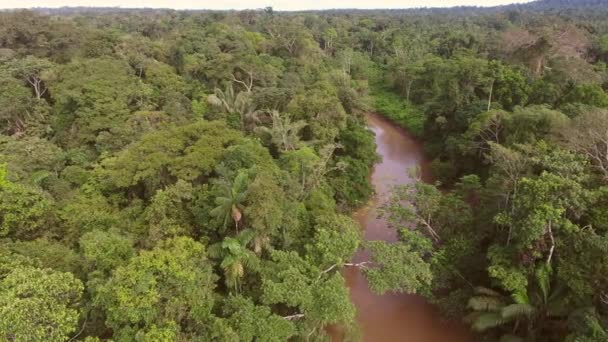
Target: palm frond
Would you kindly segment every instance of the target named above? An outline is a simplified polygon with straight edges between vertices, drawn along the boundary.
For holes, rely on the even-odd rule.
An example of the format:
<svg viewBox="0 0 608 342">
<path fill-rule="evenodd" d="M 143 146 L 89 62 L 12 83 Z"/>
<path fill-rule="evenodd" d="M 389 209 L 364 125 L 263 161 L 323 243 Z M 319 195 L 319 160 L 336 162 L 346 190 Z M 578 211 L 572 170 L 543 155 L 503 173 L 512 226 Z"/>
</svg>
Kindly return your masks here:
<svg viewBox="0 0 608 342">
<path fill-rule="evenodd" d="M 498 310 L 506 304 L 499 298 L 488 296 L 476 296 L 470 298 L 468 302 L 468 308 L 472 309 L 476 311 L 494 311 Z"/>
<path fill-rule="evenodd" d="M 505 319 L 498 313 L 485 313 L 478 316 L 473 323 L 472 327 L 475 331 L 482 332 L 502 325 L 510 321 Z"/>
<path fill-rule="evenodd" d="M 211 105 L 218 108 L 223 108 L 223 102 L 217 95 L 213 94 L 208 96 L 207 97 L 207 102 Z"/>
<path fill-rule="evenodd" d="M 519 292 L 514 292 L 511 296 L 515 303 L 524 304 L 526 304 L 530 302 L 528 295 L 526 292 L 518 291 Z"/>
<path fill-rule="evenodd" d="M 543 303 L 547 303 L 550 291 L 550 287 L 551 277 L 552 273 L 550 265 L 543 265 L 536 270 L 535 274 L 537 283 L 542 295 Z"/>
<path fill-rule="evenodd" d="M 255 234 L 255 232 L 251 229 L 243 229 L 236 237 L 236 238 L 242 245 L 246 245 L 254 238 Z"/>
<path fill-rule="evenodd" d="M 236 239 L 228 237 L 226 237 L 222 243 L 222 248 L 226 249 L 233 255 L 239 254 L 241 252 L 242 248 L 240 242 Z"/>
<path fill-rule="evenodd" d="M 477 294 L 489 296 L 501 297 L 503 295 L 497 291 L 494 290 L 489 288 L 479 286 L 474 288 L 474 292 Z"/>
<path fill-rule="evenodd" d="M 510 320 L 521 317 L 530 317 L 535 314 L 536 310 L 532 305 L 526 304 L 521 304 L 517 303 L 515 304 L 511 304 L 506 306 L 501 309 L 501 316 L 505 319 Z"/>
</svg>

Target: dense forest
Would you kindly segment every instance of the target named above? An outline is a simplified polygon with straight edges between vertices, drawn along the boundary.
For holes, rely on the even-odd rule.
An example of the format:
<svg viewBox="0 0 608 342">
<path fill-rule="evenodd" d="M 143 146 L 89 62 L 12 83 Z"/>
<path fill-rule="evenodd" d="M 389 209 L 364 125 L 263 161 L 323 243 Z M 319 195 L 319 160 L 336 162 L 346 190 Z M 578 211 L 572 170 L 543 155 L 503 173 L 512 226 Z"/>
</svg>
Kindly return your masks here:
<svg viewBox="0 0 608 342">
<path fill-rule="evenodd" d="M 485 341 L 608 341 L 608 3 L 604 0 L 584 1 L 548 0 L 487 9 L 340 11 L 288 13 L 264 10 L 223 12 L 155 10 L 72 9 L 0 12 L 0 341 L 328 341 L 328 326 L 342 326 L 348 339 L 357 340 L 356 312 L 340 269 L 361 267 L 375 293 L 394 291 L 422 294 L 437 305 L 446 319 L 462 320 Z M 366 127 L 365 112 L 378 112 L 417 136 L 424 143 L 435 183 L 418 182 L 397 188 L 382 212 L 400 236 L 399 243 L 365 242 L 351 213 L 374 195 L 367 176 L 377 159 L 373 135 Z M 351 264 L 351 256 L 362 247 L 372 251 L 372 263 Z"/>
</svg>

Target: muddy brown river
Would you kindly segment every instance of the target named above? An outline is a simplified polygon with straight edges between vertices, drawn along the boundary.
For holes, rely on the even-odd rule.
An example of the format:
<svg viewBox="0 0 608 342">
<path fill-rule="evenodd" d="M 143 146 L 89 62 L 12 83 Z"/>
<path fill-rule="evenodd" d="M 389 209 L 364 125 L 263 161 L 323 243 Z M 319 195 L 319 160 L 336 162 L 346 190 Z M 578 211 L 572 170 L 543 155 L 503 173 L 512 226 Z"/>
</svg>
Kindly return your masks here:
<svg viewBox="0 0 608 342">
<path fill-rule="evenodd" d="M 363 341 L 378 342 L 472 342 L 473 338 L 464 325 L 457 323 L 447 323 L 442 321 L 435 308 L 420 296 L 391 293 L 380 296 L 373 294 L 370 290 L 366 280 L 358 268 L 352 267 L 344 270 L 344 275 L 350 290 L 351 299 L 357 308 L 357 319 Z M 389 196 L 392 188 L 396 185 L 409 183 L 413 181 L 407 170 L 417 166 L 421 168 L 423 179 L 428 179 L 428 172 L 422 151 L 422 146 L 406 131 L 396 126 L 387 120 L 375 114 L 369 114 L 367 118 L 369 127 L 374 131 L 377 150 L 382 159 L 374 168 L 371 178 L 376 194 L 369 204 L 355 213 L 355 217 L 361 225 L 366 240 L 382 240 L 391 242 L 397 240 L 397 234 L 383 219 L 379 218 L 376 210 Z M 355 256 L 353 262 L 360 262 L 368 260 L 366 251 L 360 251 Z"/>
</svg>

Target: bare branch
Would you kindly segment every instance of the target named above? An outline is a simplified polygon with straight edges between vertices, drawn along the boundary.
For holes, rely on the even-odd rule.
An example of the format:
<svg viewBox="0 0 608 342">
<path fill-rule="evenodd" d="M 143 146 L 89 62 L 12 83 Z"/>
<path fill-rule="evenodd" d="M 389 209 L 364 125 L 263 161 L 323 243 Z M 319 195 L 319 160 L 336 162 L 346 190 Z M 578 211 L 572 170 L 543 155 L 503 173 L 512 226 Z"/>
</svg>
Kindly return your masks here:
<svg viewBox="0 0 608 342">
<path fill-rule="evenodd" d="M 551 245 L 548 256 L 546 261 L 547 265 L 550 265 L 552 257 L 554 252 L 555 246 L 555 241 L 554 236 L 552 230 L 552 223 L 553 222 L 549 221 L 547 231 L 548 232 L 551 243 Z"/>
<path fill-rule="evenodd" d="M 245 82 L 236 78 L 234 75 L 235 74 L 231 74 L 232 79 L 231 80 L 242 85 L 246 88 L 247 92 L 251 92 L 252 91 L 253 83 L 253 73 L 251 72 L 247 72 L 248 76 L 249 74 L 249 79 L 248 83 Z"/>
</svg>

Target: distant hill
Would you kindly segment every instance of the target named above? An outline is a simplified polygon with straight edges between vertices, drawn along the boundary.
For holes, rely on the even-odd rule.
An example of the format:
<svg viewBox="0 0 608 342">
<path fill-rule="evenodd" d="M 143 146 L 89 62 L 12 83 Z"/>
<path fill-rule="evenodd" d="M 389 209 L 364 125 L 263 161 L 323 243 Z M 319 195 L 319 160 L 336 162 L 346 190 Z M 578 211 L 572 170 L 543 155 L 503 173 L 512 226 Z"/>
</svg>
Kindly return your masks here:
<svg viewBox="0 0 608 342">
<path fill-rule="evenodd" d="M 383 9 L 373 9 L 369 10 L 355 9 L 337 9 L 321 10 L 299 11 L 305 12 L 341 13 L 346 12 L 373 12 L 387 14 L 413 14 L 418 15 L 427 13 L 430 14 L 439 14 L 437 13 L 462 15 L 484 13 L 490 13 L 499 11 L 512 10 L 543 11 L 551 10 L 555 11 L 566 10 L 595 9 L 604 10 L 608 11 L 608 0 L 539 0 L 526 3 L 518 3 L 493 7 L 462 6 L 447 8 Z M 165 12 L 178 11 L 178 10 L 155 8 L 132 8 L 110 7 L 76 7 L 44 8 L 40 7 L 31 9 L 37 12 L 45 14 L 56 15 L 100 14 L 117 13 L 126 13 L 157 14 Z M 186 10 L 192 12 L 206 12 L 212 10 Z"/>
<path fill-rule="evenodd" d="M 521 5 L 519 7 L 523 6 L 524 7 L 535 9 L 572 9 L 593 8 L 597 8 L 608 9 L 608 0 L 540 0 Z"/>
</svg>

